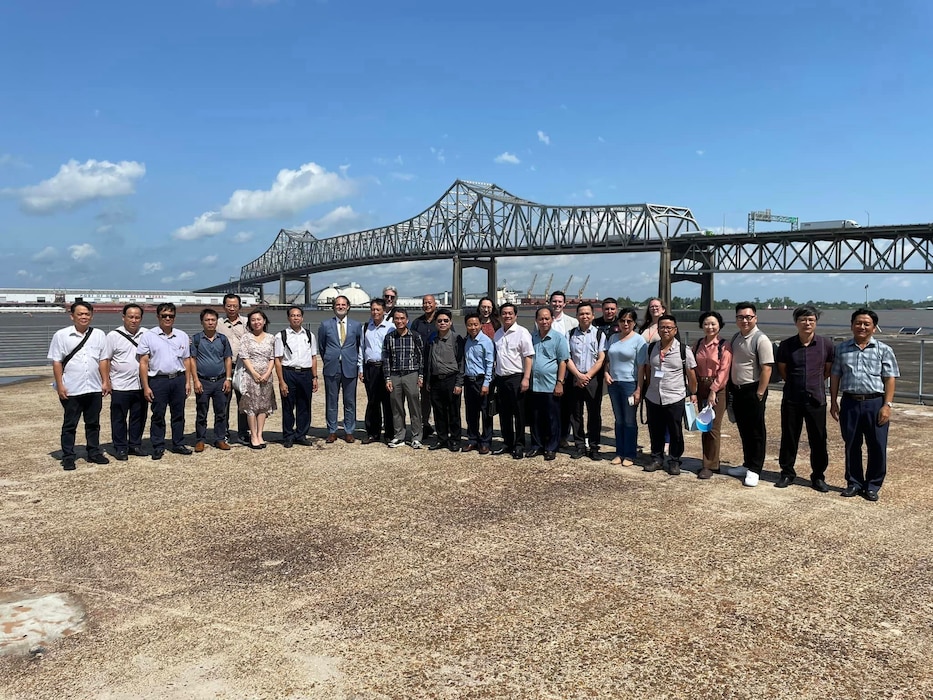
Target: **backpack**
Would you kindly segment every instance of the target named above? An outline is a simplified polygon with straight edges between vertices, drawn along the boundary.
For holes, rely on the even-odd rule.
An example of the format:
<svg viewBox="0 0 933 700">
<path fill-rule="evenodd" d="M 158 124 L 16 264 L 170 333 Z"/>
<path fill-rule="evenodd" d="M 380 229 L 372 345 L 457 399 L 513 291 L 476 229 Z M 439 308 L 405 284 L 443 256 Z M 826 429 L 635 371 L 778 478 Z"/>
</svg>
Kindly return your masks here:
<svg viewBox="0 0 933 700">
<path fill-rule="evenodd" d="M 282 342 L 285 349 L 291 352 L 291 350 L 287 342 L 287 329 L 283 329 L 280 333 Z M 311 333 L 309 329 L 303 328 L 307 336 L 309 346 L 313 346 L 313 342 Z"/>
<path fill-rule="evenodd" d="M 686 348 L 685 343 L 680 340 L 679 333 L 676 337 L 679 345 L 682 364 L 682 368 L 684 384 L 685 388 L 689 394 L 689 387 L 687 377 L 686 354 Z M 643 425 L 647 423 L 644 411 L 645 399 L 650 381 L 650 376 L 649 380 L 643 384 L 641 393 L 642 397 L 640 404 L 640 420 Z M 650 358 L 653 348 L 658 345 L 660 341 L 652 341 L 648 346 L 647 356 L 650 364 Z M 684 418 L 686 426 L 686 414 Z"/>
</svg>

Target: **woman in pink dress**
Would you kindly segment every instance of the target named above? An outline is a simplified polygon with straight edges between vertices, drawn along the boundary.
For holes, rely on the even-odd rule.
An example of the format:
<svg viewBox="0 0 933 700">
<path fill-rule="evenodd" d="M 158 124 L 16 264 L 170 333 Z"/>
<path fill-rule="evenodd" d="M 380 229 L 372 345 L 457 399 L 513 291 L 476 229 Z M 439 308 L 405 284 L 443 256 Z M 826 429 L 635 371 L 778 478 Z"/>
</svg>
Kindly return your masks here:
<svg viewBox="0 0 933 700">
<path fill-rule="evenodd" d="M 248 314 L 248 332 L 242 337 L 239 356 L 245 370 L 242 382 L 242 396 L 239 406 L 239 411 L 246 414 L 250 432 L 250 448 L 255 449 L 266 448 L 263 433 L 266 418 L 276 410 L 276 401 L 272 379 L 274 368 L 274 336 L 266 332 L 270 321 L 264 312 L 258 310 Z"/>
</svg>

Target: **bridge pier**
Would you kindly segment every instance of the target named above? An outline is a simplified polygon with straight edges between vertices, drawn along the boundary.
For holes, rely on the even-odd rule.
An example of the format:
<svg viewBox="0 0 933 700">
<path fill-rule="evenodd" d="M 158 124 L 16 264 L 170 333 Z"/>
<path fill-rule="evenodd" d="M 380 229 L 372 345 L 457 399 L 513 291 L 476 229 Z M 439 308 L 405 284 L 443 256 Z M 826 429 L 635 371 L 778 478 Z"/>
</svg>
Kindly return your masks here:
<svg viewBox="0 0 933 700">
<path fill-rule="evenodd" d="M 462 259 L 456 255 L 453 259 L 453 278 L 451 307 L 458 311 L 464 308 L 465 300 L 462 277 L 464 268 L 478 268 L 487 270 L 487 295 L 495 301 L 497 284 L 497 260 L 492 257 L 486 260 L 475 258 Z"/>
<path fill-rule="evenodd" d="M 285 303 L 286 293 L 286 276 L 284 272 L 281 272 L 279 278 L 279 285 L 278 300 L 278 304 L 282 304 Z"/>
<path fill-rule="evenodd" d="M 312 302 L 312 298 L 311 275 L 309 274 L 304 277 L 304 306 L 310 306 Z"/>
<path fill-rule="evenodd" d="M 672 289 L 671 268 L 672 257 L 671 250 L 665 240 L 660 251 L 660 259 L 658 289 L 658 296 L 669 310 L 670 309 Z"/>
</svg>

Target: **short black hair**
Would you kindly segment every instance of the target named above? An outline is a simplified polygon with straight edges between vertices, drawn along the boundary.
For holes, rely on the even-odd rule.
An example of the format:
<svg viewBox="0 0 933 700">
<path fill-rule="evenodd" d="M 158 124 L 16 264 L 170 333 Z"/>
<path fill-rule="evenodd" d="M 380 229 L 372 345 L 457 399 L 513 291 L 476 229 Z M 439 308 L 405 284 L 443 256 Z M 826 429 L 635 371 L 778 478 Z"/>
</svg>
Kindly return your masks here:
<svg viewBox="0 0 933 700">
<path fill-rule="evenodd" d="M 474 312 L 470 312 L 465 315 L 464 319 L 464 323 L 472 319 L 477 319 L 475 320 L 480 321 L 480 317 L 478 313 Z"/>
<path fill-rule="evenodd" d="M 288 307 L 287 312 L 287 316 L 290 315 L 291 311 L 295 310 L 299 311 L 302 317 L 303 317 L 304 313 L 304 309 L 300 306 L 296 305 L 292 305 Z"/>
<path fill-rule="evenodd" d="M 127 311 L 133 308 L 139 309 L 141 316 L 145 315 L 144 314 L 144 310 L 141 305 L 132 302 L 125 305 L 122 310 L 122 315 L 126 316 Z"/>
<path fill-rule="evenodd" d="M 159 304 L 156 309 L 157 316 L 158 314 L 160 317 L 163 311 L 169 311 L 177 313 L 176 307 L 173 303 L 169 302 L 165 302 Z"/>
<path fill-rule="evenodd" d="M 879 319 L 877 313 L 870 309 L 864 307 L 855 310 L 851 315 L 850 324 L 854 323 L 857 317 L 861 315 L 868 315 L 872 320 L 876 328 L 878 325 Z"/>
<path fill-rule="evenodd" d="M 403 315 L 407 320 L 408 316 L 408 313 L 406 309 L 399 307 L 395 307 L 392 313 L 393 317 L 393 319 L 395 315 L 399 314 Z"/>
<path fill-rule="evenodd" d="M 715 318 L 718 322 L 721 329 L 724 327 L 724 320 L 720 313 L 714 310 L 710 310 L 704 312 L 700 315 L 698 324 L 701 329 L 703 324 L 706 319 L 711 317 Z"/>
<path fill-rule="evenodd" d="M 793 314 L 793 318 L 795 323 L 799 318 L 812 316 L 819 320 L 821 312 L 811 305 L 805 304 L 794 309 Z"/>
<path fill-rule="evenodd" d="M 204 308 L 200 313 L 200 320 L 203 321 L 205 316 L 212 315 L 219 318 L 218 314 L 214 309 L 210 308 Z"/>
<path fill-rule="evenodd" d="M 752 302 L 748 301 L 743 301 L 735 304 L 735 311 L 737 312 L 742 309 L 746 308 L 750 308 L 757 315 L 757 309 L 756 305 Z"/>
<path fill-rule="evenodd" d="M 227 293 L 223 298 L 223 304 L 226 305 L 226 302 L 229 300 L 235 299 L 241 307 L 242 305 L 242 300 L 239 294 L 231 293 Z"/>
<path fill-rule="evenodd" d="M 78 300 L 71 304 L 70 309 L 70 313 L 74 314 L 78 307 L 85 307 L 92 315 L 94 312 L 93 306 L 90 303 L 83 300 Z"/>
</svg>

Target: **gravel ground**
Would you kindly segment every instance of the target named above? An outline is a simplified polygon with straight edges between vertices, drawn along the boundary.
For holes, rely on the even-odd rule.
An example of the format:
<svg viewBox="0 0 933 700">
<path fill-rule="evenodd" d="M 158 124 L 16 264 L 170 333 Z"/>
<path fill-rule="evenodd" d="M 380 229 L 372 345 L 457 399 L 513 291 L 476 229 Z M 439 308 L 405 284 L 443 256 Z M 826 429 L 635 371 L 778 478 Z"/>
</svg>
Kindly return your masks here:
<svg viewBox="0 0 933 700">
<path fill-rule="evenodd" d="M 768 472 L 755 490 L 726 475 L 704 482 L 687 472 L 677 477 L 561 456 L 552 462 L 343 444 L 219 452 L 93 465 L 79 460 L 77 472 L 63 473 L 57 461 L 61 409 L 48 385 L 49 368 L 32 368 L 43 380 L 0 388 L 0 528 L 0 596 L 69 593 L 86 606 L 84 631 L 50 643 L 43 657 L 0 657 L 0 696 L 10 698 L 927 698 L 933 695 L 933 528 L 929 433 L 933 408 L 899 405 L 894 410 L 889 449 L 890 473 L 879 503 L 838 497 L 844 481 L 838 430 L 831 426 L 830 494 L 813 492 L 802 478 L 791 489 L 775 490 L 779 390 L 769 400 Z M 735 426 L 725 425 L 723 459 L 742 462 Z M 699 455 L 699 436 L 688 435 L 687 456 Z M 314 403 L 314 425 L 323 423 L 322 395 Z M 797 472 L 808 477 L 806 449 L 801 451 Z M 608 399 L 603 403 L 606 441 L 611 418 Z M 188 403 L 188 428 L 193 429 L 193 400 Z"/>
</svg>

